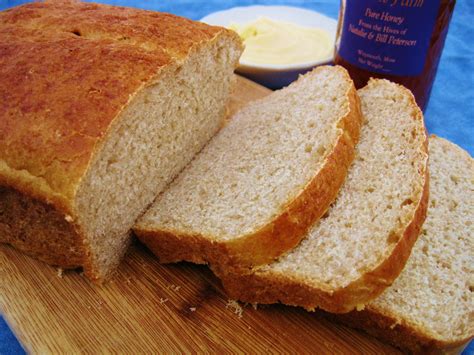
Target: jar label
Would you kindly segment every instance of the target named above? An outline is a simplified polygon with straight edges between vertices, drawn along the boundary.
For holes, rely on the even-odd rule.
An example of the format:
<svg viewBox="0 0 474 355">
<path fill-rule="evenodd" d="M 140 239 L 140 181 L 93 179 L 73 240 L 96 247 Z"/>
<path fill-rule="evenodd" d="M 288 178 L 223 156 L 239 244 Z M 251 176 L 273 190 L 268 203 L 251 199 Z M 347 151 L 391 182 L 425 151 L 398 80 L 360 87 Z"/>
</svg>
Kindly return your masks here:
<svg viewBox="0 0 474 355">
<path fill-rule="evenodd" d="M 414 76 L 420 74 L 423 69 L 430 41 L 441 0 L 345 0 L 346 3 L 338 52 L 343 59 L 356 66 L 376 73 L 405 76 Z"/>
</svg>

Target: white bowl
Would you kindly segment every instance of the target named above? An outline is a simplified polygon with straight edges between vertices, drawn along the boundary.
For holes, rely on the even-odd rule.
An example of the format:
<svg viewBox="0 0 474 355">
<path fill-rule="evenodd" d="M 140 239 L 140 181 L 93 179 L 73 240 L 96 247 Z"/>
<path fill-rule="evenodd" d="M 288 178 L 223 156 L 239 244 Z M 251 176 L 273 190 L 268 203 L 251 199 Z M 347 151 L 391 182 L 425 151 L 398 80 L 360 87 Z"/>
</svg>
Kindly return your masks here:
<svg viewBox="0 0 474 355">
<path fill-rule="evenodd" d="M 227 27 L 231 23 L 247 23 L 255 20 L 259 17 L 264 16 L 275 20 L 294 23 L 301 26 L 321 28 L 329 32 L 331 39 L 335 41 L 337 25 L 337 21 L 333 19 L 314 11 L 300 8 L 285 6 L 250 6 L 246 7 L 237 7 L 222 11 L 211 13 L 200 20 L 211 25 L 215 25 Z M 237 72 L 270 88 L 275 89 L 285 86 L 297 79 L 299 75 L 304 73 L 319 65 L 330 64 L 333 60 L 332 56 L 322 60 L 310 62 L 285 65 L 265 64 L 259 64 L 241 60 Z"/>
</svg>

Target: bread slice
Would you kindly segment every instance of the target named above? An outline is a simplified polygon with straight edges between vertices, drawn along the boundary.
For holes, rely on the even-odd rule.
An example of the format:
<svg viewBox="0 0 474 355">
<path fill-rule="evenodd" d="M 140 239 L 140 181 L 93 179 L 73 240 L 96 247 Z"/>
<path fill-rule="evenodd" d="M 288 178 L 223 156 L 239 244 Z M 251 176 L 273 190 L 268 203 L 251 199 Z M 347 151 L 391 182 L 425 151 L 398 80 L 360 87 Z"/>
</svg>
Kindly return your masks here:
<svg viewBox="0 0 474 355">
<path fill-rule="evenodd" d="M 195 22 L 167 14 L 74 1 L 33 2 L 1 12 L 0 19 L 0 240 L 49 263 L 67 268 L 83 267 L 91 279 L 105 279 L 119 262 L 130 240 L 129 231 L 136 219 L 158 194 L 207 142 L 222 125 L 236 65 L 242 50 L 241 41 L 232 31 Z"/>
<path fill-rule="evenodd" d="M 315 69 L 288 87 L 250 104 L 235 115 L 227 126 L 223 129 L 155 202 L 133 229 L 136 234 L 163 262 L 190 261 L 198 263 L 211 263 L 215 268 L 221 266 L 238 270 L 269 262 L 298 243 L 310 225 L 324 213 L 340 188 L 353 157 L 354 147 L 359 135 L 361 116 L 358 98 L 351 79 L 343 68 L 326 66 Z"/>
<path fill-rule="evenodd" d="M 273 263 L 257 268 L 247 275 L 218 271 L 225 287 L 231 298 L 253 303 L 273 303 L 280 302 L 313 310 L 319 307 L 335 313 L 343 313 L 365 304 L 380 294 L 399 275 L 408 257 L 425 218 L 428 195 L 428 163 L 427 140 L 422 114 L 409 90 L 385 80 L 371 80 L 365 88 L 359 90 L 362 109 L 366 122 L 362 127 L 360 141 L 356 149 L 356 157 L 345 182 L 335 202 L 321 221 L 312 226 L 308 234 L 297 247 Z"/>
<path fill-rule="evenodd" d="M 342 315 L 340 319 L 356 327 L 361 328 L 399 347 L 415 352 L 423 353 L 454 349 L 474 337 L 474 162 L 467 152 L 444 139 L 432 136 L 430 140 L 430 198 L 428 214 L 421 233 L 404 270 L 394 283 L 377 298 L 368 304 L 363 311 L 356 311 Z"/>
</svg>

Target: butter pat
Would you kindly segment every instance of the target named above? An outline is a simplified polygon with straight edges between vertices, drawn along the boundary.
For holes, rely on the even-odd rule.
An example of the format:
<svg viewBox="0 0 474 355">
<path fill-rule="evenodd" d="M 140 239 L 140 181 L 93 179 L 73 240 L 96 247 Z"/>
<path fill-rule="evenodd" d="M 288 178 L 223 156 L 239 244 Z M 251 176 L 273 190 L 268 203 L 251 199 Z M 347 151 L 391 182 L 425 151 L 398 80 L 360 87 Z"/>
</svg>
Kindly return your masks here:
<svg viewBox="0 0 474 355">
<path fill-rule="evenodd" d="M 237 32 L 244 42 L 245 49 L 241 58 L 241 62 L 249 62 L 259 64 L 275 64 L 279 65 L 307 63 L 331 59 L 333 51 L 333 42 L 329 34 L 326 30 L 316 28 L 304 27 L 289 23 L 277 21 L 264 17 L 260 17 L 256 21 L 245 24 L 239 24 L 233 23 L 229 25 L 229 28 Z"/>
</svg>

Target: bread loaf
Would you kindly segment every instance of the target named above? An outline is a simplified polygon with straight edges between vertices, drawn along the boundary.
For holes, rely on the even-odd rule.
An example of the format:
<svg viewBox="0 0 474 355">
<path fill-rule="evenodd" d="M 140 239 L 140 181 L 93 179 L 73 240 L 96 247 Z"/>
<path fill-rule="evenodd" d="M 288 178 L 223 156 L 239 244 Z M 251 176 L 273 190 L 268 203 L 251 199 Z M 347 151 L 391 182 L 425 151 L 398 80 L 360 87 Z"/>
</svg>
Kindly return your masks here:
<svg viewBox="0 0 474 355">
<path fill-rule="evenodd" d="M 235 115 L 228 124 L 158 198 L 133 229 L 137 235 L 163 262 L 190 261 L 198 263 L 211 263 L 214 268 L 223 267 L 242 271 L 249 267 L 268 262 L 297 244 L 310 225 L 324 213 L 340 188 L 353 157 L 354 146 L 358 138 L 361 121 L 359 103 L 354 86 L 346 71 L 341 67 L 319 67 L 289 86 L 247 106 Z"/>
<path fill-rule="evenodd" d="M 474 201 L 474 162 L 467 152 L 444 139 L 432 136 L 429 141 L 430 163 L 430 199 L 428 213 L 422 232 L 403 271 L 390 288 L 359 312 L 356 311 L 337 317 L 350 325 L 363 329 L 374 335 L 403 349 L 419 353 L 437 352 L 454 350 L 474 337 Z"/>
<path fill-rule="evenodd" d="M 428 163 L 427 140 L 422 114 L 409 90 L 385 80 L 371 80 L 367 86 L 359 91 L 362 109 L 366 122 L 362 127 L 360 141 L 356 148 L 356 158 L 349 171 L 348 176 L 335 202 L 322 220 L 312 226 L 309 232 L 298 246 L 274 262 L 263 266 L 246 275 L 217 270 L 230 297 L 252 303 L 273 303 L 280 302 L 313 310 L 318 307 L 336 313 L 343 313 L 365 304 L 380 294 L 399 275 L 405 264 L 425 218 L 428 195 Z"/>
<path fill-rule="evenodd" d="M 51 264 L 66 268 L 83 267 L 88 278 L 100 280 L 106 278 L 119 262 L 130 240 L 129 231 L 136 219 L 157 195 L 221 127 L 235 68 L 242 50 L 240 39 L 231 31 L 166 14 L 127 8 L 69 1 L 53 1 L 28 4 L 0 12 L 0 240 Z"/>
</svg>

